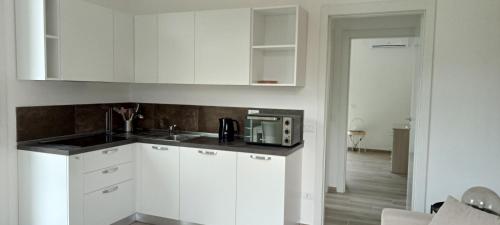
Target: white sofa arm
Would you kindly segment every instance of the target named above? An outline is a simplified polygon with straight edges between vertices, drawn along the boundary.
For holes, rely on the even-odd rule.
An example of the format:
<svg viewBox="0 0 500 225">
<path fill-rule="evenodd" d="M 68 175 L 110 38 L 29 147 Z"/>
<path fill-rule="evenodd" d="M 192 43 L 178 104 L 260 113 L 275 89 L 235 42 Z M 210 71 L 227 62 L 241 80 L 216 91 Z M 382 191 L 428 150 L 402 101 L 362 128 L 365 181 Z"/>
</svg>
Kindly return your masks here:
<svg viewBox="0 0 500 225">
<path fill-rule="evenodd" d="M 411 212 L 406 210 L 392 209 L 384 209 L 382 213 L 382 216 L 381 221 L 382 221 L 381 225 L 428 225 L 432 219 L 432 215 L 423 213 L 415 212 Z"/>
</svg>

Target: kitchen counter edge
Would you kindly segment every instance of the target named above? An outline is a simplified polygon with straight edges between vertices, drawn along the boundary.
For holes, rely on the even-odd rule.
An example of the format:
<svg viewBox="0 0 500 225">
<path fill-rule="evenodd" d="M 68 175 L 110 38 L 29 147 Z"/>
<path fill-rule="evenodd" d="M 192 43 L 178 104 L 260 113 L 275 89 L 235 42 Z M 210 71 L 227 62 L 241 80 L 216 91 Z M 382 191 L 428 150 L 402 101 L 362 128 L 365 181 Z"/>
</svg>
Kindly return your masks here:
<svg viewBox="0 0 500 225">
<path fill-rule="evenodd" d="M 291 147 L 244 144 L 237 145 L 229 144 L 219 144 L 217 138 L 199 138 L 182 142 L 175 142 L 156 139 L 144 138 L 137 137 L 109 143 L 86 147 L 68 147 L 63 149 L 55 147 L 51 147 L 43 144 L 38 144 L 31 142 L 19 142 L 17 148 L 19 150 L 29 151 L 70 156 L 110 148 L 136 143 L 151 144 L 196 148 L 216 150 L 236 152 L 281 156 L 287 156 L 304 147 L 304 142 L 303 142 Z"/>
</svg>

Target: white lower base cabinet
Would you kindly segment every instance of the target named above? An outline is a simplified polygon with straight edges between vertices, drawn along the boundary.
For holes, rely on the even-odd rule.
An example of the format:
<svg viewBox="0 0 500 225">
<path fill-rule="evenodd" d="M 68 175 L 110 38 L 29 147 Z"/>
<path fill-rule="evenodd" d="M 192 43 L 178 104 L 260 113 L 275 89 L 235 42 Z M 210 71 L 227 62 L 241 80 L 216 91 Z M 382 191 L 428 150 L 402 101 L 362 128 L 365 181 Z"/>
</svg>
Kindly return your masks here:
<svg viewBox="0 0 500 225">
<path fill-rule="evenodd" d="M 299 150 L 288 156 L 277 156 L 172 146 L 145 144 L 134 144 L 100 150 L 82 154 L 69 156 L 27 151 L 18 151 L 19 181 L 19 225 L 109 225 L 136 213 L 206 225 L 295 225 L 299 222 L 301 195 L 301 165 L 302 151 Z"/>
<path fill-rule="evenodd" d="M 135 197 L 133 194 L 135 191 L 134 187 L 135 185 L 133 180 L 111 186 L 85 195 L 84 202 L 85 225 L 109 225 L 129 216 L 135 213 Z"/>
<path fill-rule="evenodd" d="M 235 225 L 236 196 L 236 172 L 237 154 L 233 152 L 211 150 L 191 148 L 181 148 L 180 155 L 180 218 L 182 221 L 196 223 L 206 225 Z"/>
<path fill-rule="evenodd" d="M 238 153 L 238 167 L 237 172 L 238 179 L 237 186 L 237 205 L 236 209 L 237 217 L 237 225 L 282 225 L 284 220 L 285 184 L 285 157 L 272 156 Z"/>
<path fill-rule="evenodd" d="M 238 176 L 237 189 L 236 225 L 295 225 L 299 222 L 301 190 L 301 151 L 298 151 L 287 157 L 281 156 L 275 156 L 244 153 L 238 153 L 237 178 Z"/>
<path fill-rule="evenodd" d="M 117 147 L 70 156 L 19 150 L 18 157 L 19 225 L 108 225 L 125 218 L 135 213 L 135 190 L 133 149 L 134 145 L 125 145 Z"/>
<path fill-rule="evenodd" d="M 179 147 L 175 146 L 156 145 L 146 144 L 139 144 L 138 159 L 138 188 L 137 211 L 143 214 L 172 219 L 179 220 Z"/>
</svg>

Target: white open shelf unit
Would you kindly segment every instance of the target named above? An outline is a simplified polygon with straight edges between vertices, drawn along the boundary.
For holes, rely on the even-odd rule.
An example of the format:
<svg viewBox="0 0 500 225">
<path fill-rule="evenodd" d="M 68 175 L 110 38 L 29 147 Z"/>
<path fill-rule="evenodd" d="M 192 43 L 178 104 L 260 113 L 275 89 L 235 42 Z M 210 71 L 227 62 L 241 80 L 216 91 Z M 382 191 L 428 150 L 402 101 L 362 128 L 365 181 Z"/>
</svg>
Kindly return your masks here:
<svg viewBox="0 0 500 225">
<path fill-rule="evenodd" d="M 253 29 L 252 46 L 252 62 L 251 85 L 260 86 L 303 86 L 305 74 L 305 53 L 307 38 L 307 16 L 305 11 L 298 6 L 279 6 L 281 7 L 257 8 L 253 9 L 253 18 L 252 25 Z"/>
<path fill-rule="evenodd" d="M 60 32 L 59 23 L 59 0 L 46 0 L 44 1 L 45 37 L 45 46 L 46 68 L 46 80 L 54 80 L 61 79 L 60 72 L 60 40 L 59 36 Z"/>
</svg>

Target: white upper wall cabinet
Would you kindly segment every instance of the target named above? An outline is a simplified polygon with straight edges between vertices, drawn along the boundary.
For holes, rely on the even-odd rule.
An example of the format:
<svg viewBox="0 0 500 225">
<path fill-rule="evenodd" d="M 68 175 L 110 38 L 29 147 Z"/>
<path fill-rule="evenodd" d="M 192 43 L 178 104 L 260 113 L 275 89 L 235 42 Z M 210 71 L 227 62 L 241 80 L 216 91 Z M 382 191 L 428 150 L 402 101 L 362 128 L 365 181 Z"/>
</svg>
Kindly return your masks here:
<svg viewBox="0 0 500 225">
<path fill-rule="evenodd" d="M 247 8 L 143 15 L 134 16 L 97 5 L 85 0 L 16 0 L 17 67 L 18 79 L 31 80 L 56 80 L 145 83 L 231 85 L 282 86 L 305 86 L 307 31 L 307 13 L 298 6 L 283 6 L 251 9 Z"/>
<path fill-rule="evenodd" d="M 159 83 L 188 84 L 193 84 L 195 74 L 194 70 L 195 64 L 195 16 L 194 12 L 185 12 L 181 13 L 176 13 L 160 14 L 158 19 L 159 31 L 159 44 L 158 48 L 159 52 Z"/>
<path fill-rule="evenodd" d="M 114 82 L 134 82 L 134 16 L 132 15 L 119 12 L 115 11 L 114 14 Z"/>
<path fill-rule="evenodd" d="M 249 85 L 250 62 L 251 9 L 229 9 L 227 10 L 201 11 L 196 13 L 196 51 L 195 84 L 241 85 Z"/>
<path fill-rule="evenodd" d="M 65 0 L 60 2 L 61 8 L 61 69 L 64 80 L 85 81 L 113 81 L 114 67 L 114 37 L 113 10 L 93 4 L 83 0 Z"/>
<path fill-rule="evenodd" d="M 142 15 L 140 16 L 135 16 L 135 83 L 158 83 L 158 15 Z"/>
<path fill-rule="evenodd" d="M 307 15 L 305 11 L 298 6 L 290 6 L 286 7 L 277 7 L 253 9 L 253 19 L 252 24 L 253 28 L 252 53 L 252 67 L 251 84 L 263 86 L 304 86 L 305 80 L 307 33 Z"/>
<path fill-rule="evenodd" d="M 16 20 L 16 39 L 17 61 L 17 69 L 18 79 L 25 80 L 39 80 L 60 79 L 59 49 L 59 0 L 15 0 Z"/>
</svg>

